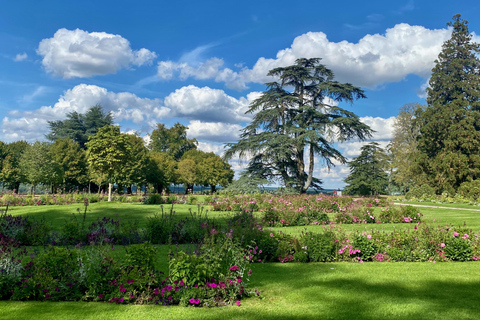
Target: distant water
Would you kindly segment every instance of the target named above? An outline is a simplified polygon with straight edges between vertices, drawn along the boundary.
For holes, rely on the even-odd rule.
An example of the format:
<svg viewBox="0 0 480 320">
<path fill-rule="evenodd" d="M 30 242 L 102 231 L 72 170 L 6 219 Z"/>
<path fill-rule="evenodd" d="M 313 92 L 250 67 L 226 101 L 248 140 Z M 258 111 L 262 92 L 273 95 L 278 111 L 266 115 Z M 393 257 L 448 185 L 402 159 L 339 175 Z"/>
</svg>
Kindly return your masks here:
<svg viewBox="0 0 480 320">
<path fill-rule="evenodd" d="M 335 189 L 323 189 L 319 191 L 315 190 L 316 189 L 309 188 L 307 191 L 308 194 L 316 194 L 320 193 L 333 195 Z M 171 185 L 169 188 L 171 192 L 176 193 L 182 194 L 185 193 L 185 189 L 184 189 L 183 185 Z M 211 189 L 207 187 L 194 186 L 193 191 L 195 193 L 200 193 L 207 192 Z M 264 190 L 268 192 L 272 192 L 278 189 L 278 187 L 268 186 L 263 188 Z M 217 191 L 218 191 L 222 190 L 222 186 L 217 186 Z"/>
</svg>

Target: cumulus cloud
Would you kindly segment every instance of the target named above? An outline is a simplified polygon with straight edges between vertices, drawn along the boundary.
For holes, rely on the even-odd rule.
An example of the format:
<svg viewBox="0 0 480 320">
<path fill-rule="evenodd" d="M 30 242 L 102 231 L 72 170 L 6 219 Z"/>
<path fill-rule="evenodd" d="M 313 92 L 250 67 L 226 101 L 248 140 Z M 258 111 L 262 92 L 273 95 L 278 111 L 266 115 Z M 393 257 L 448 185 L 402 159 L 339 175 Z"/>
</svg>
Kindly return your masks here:
<svg viewBox="0 0 480 320">
<path fill-rule="evenodd" d="M 104 32 L 94 32 L 90 33 L 79 29 L 73 30 L 69 30 L 62 28 L 57 31 L 52 38 L 44 39 L 40 42 L 37 53 L 43 57 L 42 63 L 46 71 L 60 77 L 67 78 L 81 78 L 114 73 L 123 68 L 128 68 L 133 65 L 138 66 L 151 64 L 156 57 L 155 53 L 144 48 L 135 51 L 130 48 L 130 44 L 128 40 L 118 35 L 109 34 Z"/>
<path fill-rule="evenodd" d="M 240 133 L 240 131 L 243 127 L 237 124 L 231 124 L 219 122 L 204 122 L 197 120 L 192 120 L 188 125 L 188 136 L 201 140 L 219 143 L 233 142 L 237 141 Z"/>
<path fill-rule="evenodd" d="M 259 93 L 253 92 L 244 97 L 237 99 L 228 95 L 222 90 L 206 87 L 200 88 L 193 85 L 189 85 L 176 90 L 165 98 L 164 102 L 166 107 L 170 108 L 174 112 L 176 116 L 192 120 L 194 119 L 209 122 L 214 122 L 237 123 L 250 120 L 250 116 L 244 115 L 251 101 L 257 97 Z"/>
<path fill-rule="evenodd" d="M 182 77 L 193 77 L 199 79 L 208 78 L 225 83 L 227 87 L 237 89 L 245 89 L 250 82 L 261 83 L 273 80 L 266 76 L 267 72 L 276 67 L 288 66 L 294 63 L 297 58 L 306 58 L 321 57 L 323 63 L 334 72 L 338 81 L 343 82 L 349 82 L 357 86 L 373 88 L 389 82 L 399 82 L 411 73 L 424 77 L 428 77 L 444 41 L 450 37 L 451 29 L 437 29 L 433 30 L 420 26 L 413 26 L 403 23 L 386 30 L 385 34 L 369 34 L 365 36 L 356 43 L 346 41 L 336 42 L 329 41 L 326 34 L 322 32 L 310 32 L 296 37 L 290 47 L 279 51 L 274 59 L 260 58 L 251 69 L 245 68 L 237 71 L 227 68 L 222 68 L 223 61 L 217 58 L 210 59 L 195 68 L 187 63 L 177 63 L 169 61 L 159 63 L 158 75 L 166 79 L 173 77 L 177 73 Z"/>
<path fill-rule="evenodd" d="M 17 54 L 14 59 L 15 62 L 18 62 L 26 60 L 28 57 L 27 53 L 23 53 L 21 54 Z"/>
<path fill-rule="evenodd" d="M 131 121 L 137 124 L 144 124 L 144 122 L 160 120 L 169 117 L 171 113 L 170 109 L 162 106 L 160 99 L 153 99 L 141 98 L 129 92 L 123 92 L 117 93 L 111 92 L 104 88 L 93 85 L 80 84 L 68 90 L 62 95 L 54 106 L 44 106 L 38 109 L 32 111 L 18 112 L 10 112 L 10 116 L 15 118 L 5 117 L 3 120 L 1 129 L 6 140 L 15 140 L 22 139 L 31 140 L 38 139 L 48 132 L 48 120 L 62 120 L 66 118 L 67 113 L 75 111 L 79 113 L 84 113 L 93 105 L 100 104 L 106 112 L 112 112 L 115 121 L 119 122 L 125 120 Z"/>
</svg>

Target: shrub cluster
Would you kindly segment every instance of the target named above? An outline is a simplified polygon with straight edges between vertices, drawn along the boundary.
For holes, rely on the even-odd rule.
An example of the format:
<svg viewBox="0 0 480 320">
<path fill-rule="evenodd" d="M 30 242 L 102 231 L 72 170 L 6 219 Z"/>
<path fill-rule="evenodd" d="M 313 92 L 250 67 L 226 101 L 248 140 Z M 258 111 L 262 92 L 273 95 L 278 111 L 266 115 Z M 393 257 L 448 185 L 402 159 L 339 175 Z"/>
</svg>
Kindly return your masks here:
<svg viewBox="0 0 480 320">
<path fill-rule="evenodd" d="M 231 197 L 216 198 L 212 204 L 213 210 L 222 211 L 260 211 L 263 215 L 263 223 L 267 226 L 298 226 L 315 224 L 328 224 L 332 217 L 336 223 L 386 223 L 419 222 L 421 217 L 412 207 L 406 208 L 397 208 L 393 206 L 384 199 L 372 198 L 365 198 L 355 199 L 351 197 L 337 197 L 322 195 L 288 195 L 278 196 L 258 194 L 254 195 L 243 195 Z"/>
<path fill-rule="evenodd" d="M 91 203 L 107 201 L 108 199 L 107 195 L 95 193 L 72 193 L 58 194 L 28 195 L 21 195 L 10 192 L 0 194 L 0 206 L 18 206 L 41 205 L 65 205 L 79 203 L 83 203 L 85 200 Z M 112 196 L 112 200 L 120 202 L 140 202 L 144 201 L 144 197 L 139 195 L 120 195 L 116 194 Z"/>
</svg>

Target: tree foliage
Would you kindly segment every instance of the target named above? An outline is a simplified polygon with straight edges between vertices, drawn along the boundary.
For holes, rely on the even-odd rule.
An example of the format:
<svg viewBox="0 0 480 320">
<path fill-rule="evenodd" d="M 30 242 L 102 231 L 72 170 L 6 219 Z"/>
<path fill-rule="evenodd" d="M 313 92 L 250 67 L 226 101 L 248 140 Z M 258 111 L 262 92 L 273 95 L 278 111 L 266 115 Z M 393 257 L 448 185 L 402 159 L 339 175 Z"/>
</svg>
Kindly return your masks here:
<svg viewBox="0 0 480 320">
<path fill-rule="evenodd" d="M 243 130 L 239 142 L 227 144 L 228 149 L 225 155 L 227 159 L 237 154 L 242 158 L 250 158 L 246 174 L 258 178 L 281 182 L 288 188 L 294 187 L 300 192 L 304 192 L 311 186 L 318 186 L 319 180 L 314 178 L 313 174 L 315 157 L 319 157 L 327 167 L 334 166 L 334 160 L 344 164 L 346 160 L 333 145 L 333 139 L 341 141 L 357 138 L 363 140 L 371 135 L 371 129 L 360 121 L 356 114 L 336 106 L 338 102 L 352 102 L 365 96 L 362 90 L 348 83 L 344 84 L 334 81 L 333 72 L 321 64 L 319 57 L 310 59 L 297 59 L 294 65 L 272 69 L 267 75 L 278 78 L 278 81 L 267 83 L 267 90 L 251 104 L 247 113 L 254 114 L 252 122 Z M 308 170 L 305 169 L 308 154 Z"/>
<path fill-rule="evenodd" d="M 384 194 L 388 185 L 388 176 L 386 172 L 386 167 L 388 164 L 383 161 L 385 158 L 385 152 L 375 141 L 362 146 L 360 155 L 348 163 L 350 169 L 350 173 L 344 181 L 348 184 L 343 191 L 347 194 L 356 195 L 373 195 Z"/>
<path fill-rule="evenodd" d="M 420 135 L 418 141 L 419 156 L 418 161 L 419 170 L 424 174 L 431 186 L 435 186 L 438 192 L 446 191 L 452 193 L 465 181 L 471 181 L 480 178 L 480 61 L 478 57 L 480 51 L 479 44 L 472 42 L 472 36 L 468 30 L 468 23 L 457 14 L 448 25 L 452 27 L 452 34 L 450 39 L 445 42 L 433 68 L 427 91 L 427 109 L 419 115 Z"/>
<path fill-rule="evenodd" d="M 49 147 L 54 161 L 59 167 L 59 184 L 68 191 L 70 191 L 84 185 L 88 182 L 88 174 L 86 158 L 86 152 L 80 148 L 79 144 L 70 139 L 63 138 L 59 138 Z"/>
<path fill-rule="evenodd" d="M 87 162 L 93 172 L 101 175 L 105 175 L 109 184 L 109 202 L 111 199 L 111 192 L 112 184 L 116 179 L 120 179 L 125 169 L 130 151 L 130 147 L 127 135 L 120 132 L 120 128 L 117 126 L 109 125 L 99 129 L 99 131 L 93 136 L 92 136 L 86 144 L 87 148 Z"/>
<path fill-rule="evenodd" d="M 58 183 L 61 175 L 61 168 L 55 160 L 51 152 L 49 143 L 37 141 L 31 145 L 28 145 L 22 154 L 19 164 L 20 166 L 26 181 L 32 185 L 32 191 L 34 192 L 37 185 L 41 183 L 46 184 L 51 184 Z"/>
<path fill-rule="evenodd" d="M 198 143 L 196 139 L 188 139 L 186 133 L 187 127 L 177 122 L 172 128 L 166 128 L 164 124 L 159 123 L 156 128 L 152 133 L 150 137 L 151 141 L 149 145 L 150 150 L 157 152 L 164 152 L 170 155 L 178 162 L 185 152 L 192 149 L 196 149 Z"/>
<path fill-rule="evenodd" d="M 25 182 L 25 177 L 20 165 L 20 160 L 23 153 L 29 144 L 25 141 L 17 141 L 10 143 L 5 146 L 5 157 L 3 160 L 1 175 L 1 179 L 6 187 L 15 191 L 18 192 L 21 183 Z"/>
<path fill-rule="evenodd" d="M 89 137 L 93 136 L 97 133 L 99 129 L 107 125 L 113 125 L 113 119 L 111 113 L 105 113 L 100 105 L 96 105 L 89 108 L 89 109 L 85 114 L 81 114 L 75 111 L 67 114 L 67 119 L 65 120 L 48 121 L 50 129 L 50 131 L 46 136 L 47 140 L 54 141 L 60 138 L 67 138 L 77 142 L 82 149 L 86 149 L 85 145 L 87 142 Z"/>
<path fill-rule="evenodd" d="M 401 107 L 393 125 L 393 137 L 389 147 L 392 170 L 392 178 L 404 193 L 411 187 L 421 180 L 418 170 L 415 170 L 415 162 L 418 155 L 417 142 L 420 132 L 420 128 L 417 119 L 418 115 L 425 109 L 425 106 L 415 103 L 409 103 Z"/>
</svg>

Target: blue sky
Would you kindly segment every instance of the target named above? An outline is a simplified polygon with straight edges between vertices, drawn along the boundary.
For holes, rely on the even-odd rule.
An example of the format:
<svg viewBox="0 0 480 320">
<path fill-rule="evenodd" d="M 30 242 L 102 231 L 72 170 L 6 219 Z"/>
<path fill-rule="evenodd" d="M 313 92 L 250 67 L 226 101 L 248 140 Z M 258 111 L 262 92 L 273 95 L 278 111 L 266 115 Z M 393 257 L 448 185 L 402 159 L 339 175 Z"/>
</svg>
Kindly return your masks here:
<svg viewBox="0 0 480 320">
<path fill-rule="evenodd" d="M 134 130 L 143 136 L 151 132 L 157 123 L 173 124 L 178 121 L 189 127 L 188 136 L 197 138 L 201 150 L 221 153 L 225 142 L 235 141 L 239 131 L 250 119 L 243 114 L 249 104 L 265 89 L 266 73 L 272 68 L 291 64 L 298 57 L 320 57 L 341 82 L 350 82 L 363 88 L 368 98 L 345 107 L 357 114 L 377 131 L 373 139 L 386 145 L 391 137 L 393 118 L 403 104 L 411 102 L 424 103 L 424 90 L 441 45 L 451 35 L 445 24 L 458 12 L 469 22 L 470 32 L 480 30 L 475 12 L 479 12 L 480 4 L 476 1 L 360 1 L 297 1 L 142 1 L 19 1 L 0 1 L 0 140 L 7 142 L 23 139 L 28 141 L 41 140 L 48 131 L 48 120 L 64 119 L 69 111 L 85 112 L 90 106 L 99 103 L 114 115 L 116 123 L 126 132 Z M 328 172 L 319 161 L 315 174 L 323 179 L 325 188 L 341 188 L 349 168 L 340 165 Z M 358 141 L 337 145 L 349 157 L 356 156 L 361 145 Z M 241 165 L 234 161 L 233 166 L 238 172 Z"/>
</svg>

